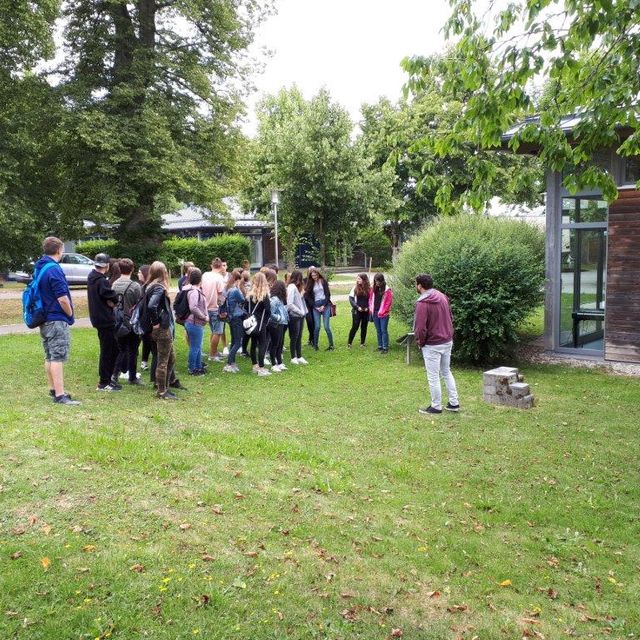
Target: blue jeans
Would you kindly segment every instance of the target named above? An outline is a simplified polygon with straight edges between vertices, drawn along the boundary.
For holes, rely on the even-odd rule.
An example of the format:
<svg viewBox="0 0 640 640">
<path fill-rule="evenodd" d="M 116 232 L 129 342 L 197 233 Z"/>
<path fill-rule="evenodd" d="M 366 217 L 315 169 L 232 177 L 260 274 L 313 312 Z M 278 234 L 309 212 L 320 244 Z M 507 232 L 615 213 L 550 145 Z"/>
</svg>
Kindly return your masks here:
<svg viewBox="0 0 640 640">
<path fill-rule="evenodd" d="M 387 350 L 389 346 L 389 339 L 388 330 L 389 316 L 382 318 L 374 316 L 373 319 L 377 334 L 378 348 L 381 349 Z"/>
<path fill-rule="evenodd" d="M 235 364 L 237 351 L 241 350 L 243 338 L 245 334 L 244 330 L 242 317 L 235 318 L 231 318 L 229 321 L 231 336 L 231 345 L 229 349 L 227 364 Z"/>
<path fill-rule="evenodd" d="M 202 354 L 202 344 L 204 332 L 204 326 L 186 322 L 184 326 L 188 336 L 189 340 L 188 371 L 192 372 L 203 369 Z"/>
<path fill-rule="evenodd" d="M 321 325 L 321 321 L 324 326 L 328 339 L 330 347 L 333 345 L 333 337 L 330 325 L 330 307 L 325 300 L 320 300 L 314 303 L 313 311 L 314 323 L 314 342 L 315 346 L 318 346 L 319 337 Z M 318 312 L 317 307 L 325 306 L 323 312 Z"/>
</svg>

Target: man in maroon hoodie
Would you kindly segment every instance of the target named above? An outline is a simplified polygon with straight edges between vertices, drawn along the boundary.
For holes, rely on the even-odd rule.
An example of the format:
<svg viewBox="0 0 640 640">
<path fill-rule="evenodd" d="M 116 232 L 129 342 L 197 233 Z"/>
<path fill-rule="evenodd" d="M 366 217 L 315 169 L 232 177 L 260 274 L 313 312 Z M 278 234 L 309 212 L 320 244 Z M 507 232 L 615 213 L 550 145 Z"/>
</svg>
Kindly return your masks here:
<svg viewBox="0 0 640 640">
<path fill-rule="evenodd" d="M 433 278 L 427 274 L 421 274 L 416 277 L 416 288 L 419 295 L 416 305 L 414 328 L 415 338 L 422 351 L 425 364 L 431 397 L 431 406 L 424 408 L 420 408 L 419 412 L 423 414 L 442 414 L 442 394 L 440 376 L 444 379 L 447 388 L 448 402 L 445 408 L 450 411 L 459 411 L 460 408 L 455 380 L 450 369 L 450 362 L 454 333 L 451 313 L 447 296 L 433 288 Z"/>
</svg>

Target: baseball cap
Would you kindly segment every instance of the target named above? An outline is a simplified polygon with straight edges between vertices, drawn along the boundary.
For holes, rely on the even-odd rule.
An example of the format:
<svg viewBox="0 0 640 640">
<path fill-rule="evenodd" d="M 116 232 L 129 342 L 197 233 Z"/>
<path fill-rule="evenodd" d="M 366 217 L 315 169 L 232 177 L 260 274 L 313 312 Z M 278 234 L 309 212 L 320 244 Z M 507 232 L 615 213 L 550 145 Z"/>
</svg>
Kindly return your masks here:
<svg viewBox="0 0 640 640">
<path fill-rule="evenodd" d="M 100 253 L 95 256 L 94 261 L 95 266 L 97 266 L 103 268 L 109 266 L 110 257 L 106 254 L 104 253 Z"/>
</svg>

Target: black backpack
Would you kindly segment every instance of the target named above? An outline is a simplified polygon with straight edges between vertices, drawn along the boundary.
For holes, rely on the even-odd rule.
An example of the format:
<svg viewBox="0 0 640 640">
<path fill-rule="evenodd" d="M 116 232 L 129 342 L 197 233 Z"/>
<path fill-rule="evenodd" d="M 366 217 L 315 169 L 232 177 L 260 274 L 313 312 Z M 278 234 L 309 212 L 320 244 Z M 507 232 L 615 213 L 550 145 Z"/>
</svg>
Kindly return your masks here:
<svg viewBox="0 0 640 640">
<path fill-rule="evenodd" d="M 190 311 L 188 297 L 188 290 L 182 289 L 184 290 L 179 291 L 174 301 L 173 306 L 176 322 L 183 325 L 187 318 L 190 314 Z"/>
<path fill-rule="evenodd" d="M 127 310 L 125 308 L 125 296 L 132 283 L 130 283 L 125 289 L 123 293 L 118 296 L 118 303 L 114 309 L 115 329 L 116 338 L 121 338 L 130 334 L 132 330 L 131 319 L 131 309 Z"/>
</svg>

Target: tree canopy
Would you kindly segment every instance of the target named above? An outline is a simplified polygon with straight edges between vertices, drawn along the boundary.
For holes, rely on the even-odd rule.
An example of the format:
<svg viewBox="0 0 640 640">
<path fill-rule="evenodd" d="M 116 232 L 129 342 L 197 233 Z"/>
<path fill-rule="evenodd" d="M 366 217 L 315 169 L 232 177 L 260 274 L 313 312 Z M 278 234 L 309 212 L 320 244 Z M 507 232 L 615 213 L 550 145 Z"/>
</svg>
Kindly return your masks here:
<svg viewBox="0 0 640 640">
<path fill-rule="evenodd" d="M 521 0 L 504 3 L 501 11 L 470 0 L 451 0 L 452 14 L 446 26 L 446 35 L 457 39 L 453 56 L 442 59 L 411 58 L 404 63 L 411 77 L 408 87 L 418 93 L 435 73 L 442 78 L 441 88 L 454 96 L 462 96 L 460 117 L 445 137 L 436 143 L 423 138 L 437 153 L 446 154 L 470 141 L 478 150 L 498 146 L 502 134 L 519 119 L 537 113 L 541 116 L 530 121 L 515 134 L 509 145 L 515 150 L 524 142 L 535 143 L 540 149 L 540 157 L 544 164 L 566 174 L 565 185 L 573 191 L 587 185 L 601 187 L 608 198 L 613 199 L 617 193 L 612 178 L 588 162 L 598 148 L 615 147 L 621 155 L 637 155 L 640 151 L 640 133 L 635 132 L 623 142 L 618 133 L 623 126 L 636 130 L 639 115 L 638 98 L 640 91 L 640 32 L 638 28 L 639 0 L 596 0 L 592 2 L 569 0 Z M 562 118 L 569 114 L 579 114 L 571 143 L 562 128 Z M 473 183 L 467 196 L 471 199 L 483 196 L 491 181 Z"/>
<path fill-rule="evenodd" d="M 39 81 L 41 99 L 28 106 L 35 128 L 24 131 L 20 141 L 15 135 L 15 125 L 7 118 L 0 119 L 0 137 L 15 140 L 7 164 L 24 165 L 23 154 L 36 164 L 45 156 L 51 182 L 39 186 L 40 201 L 28 205 L 31 212 L 54 211 L 57 224 L 44 227 L 54 231 L 75 229 L 83 219 L 113 227 L 120 241 L 132 243 L 154 242 L 159 235 L 161 215 L 180 202 L 194 202 L 222 213 L 222 197 L 233 191 L 238 179 L 238 157 L 244 146 L 238 123 L 248 66 L 246 50 L 252 40 L 254 28 L 270 9 L 268 0 L 137 0 L 131 3 L 124 0 L 72 0 L 39 2 L 0 0 L 0 91 L 5 95 L 21 94 L 27 82 Z M 52 35 L 57 26 L 63 26 L 62 33 L 63 60 L 44 63 L 55 54 Z M 0 209 L 6 217 L 12 206 L 0 174 Z M 38 148 L 42 133 L 50 144 Z M 25 139 L 32 147 L 18 149 Z M 26 181 L 22 192 L 31 190 Z M 43 132 L 41 122 L 50 127 Z"/>
<path fill-rule="evenodd" d="M 247 199 L 264 215 L 269 215 L 270 189 L 277 188 L 283 191 L 279 208 L 279 228 L 284 243 L 291 250 L 304 235 L 319 245 L 319 262 L 326 264 L 328 252 L 343 243 L 354 243 L 358 225 L 366 225 L 376 213 L 388 207 L 389 174 L 372 168 L 360 145 L 352 139 L 353 124 L 346 110 L 332 101 L 327 91 L 322 90 L 308 102 L 295 87 L 265 98 L 258 108 L 259 130 L 252 152 L 251 181 L 247 188 Z"/>
</svg>

